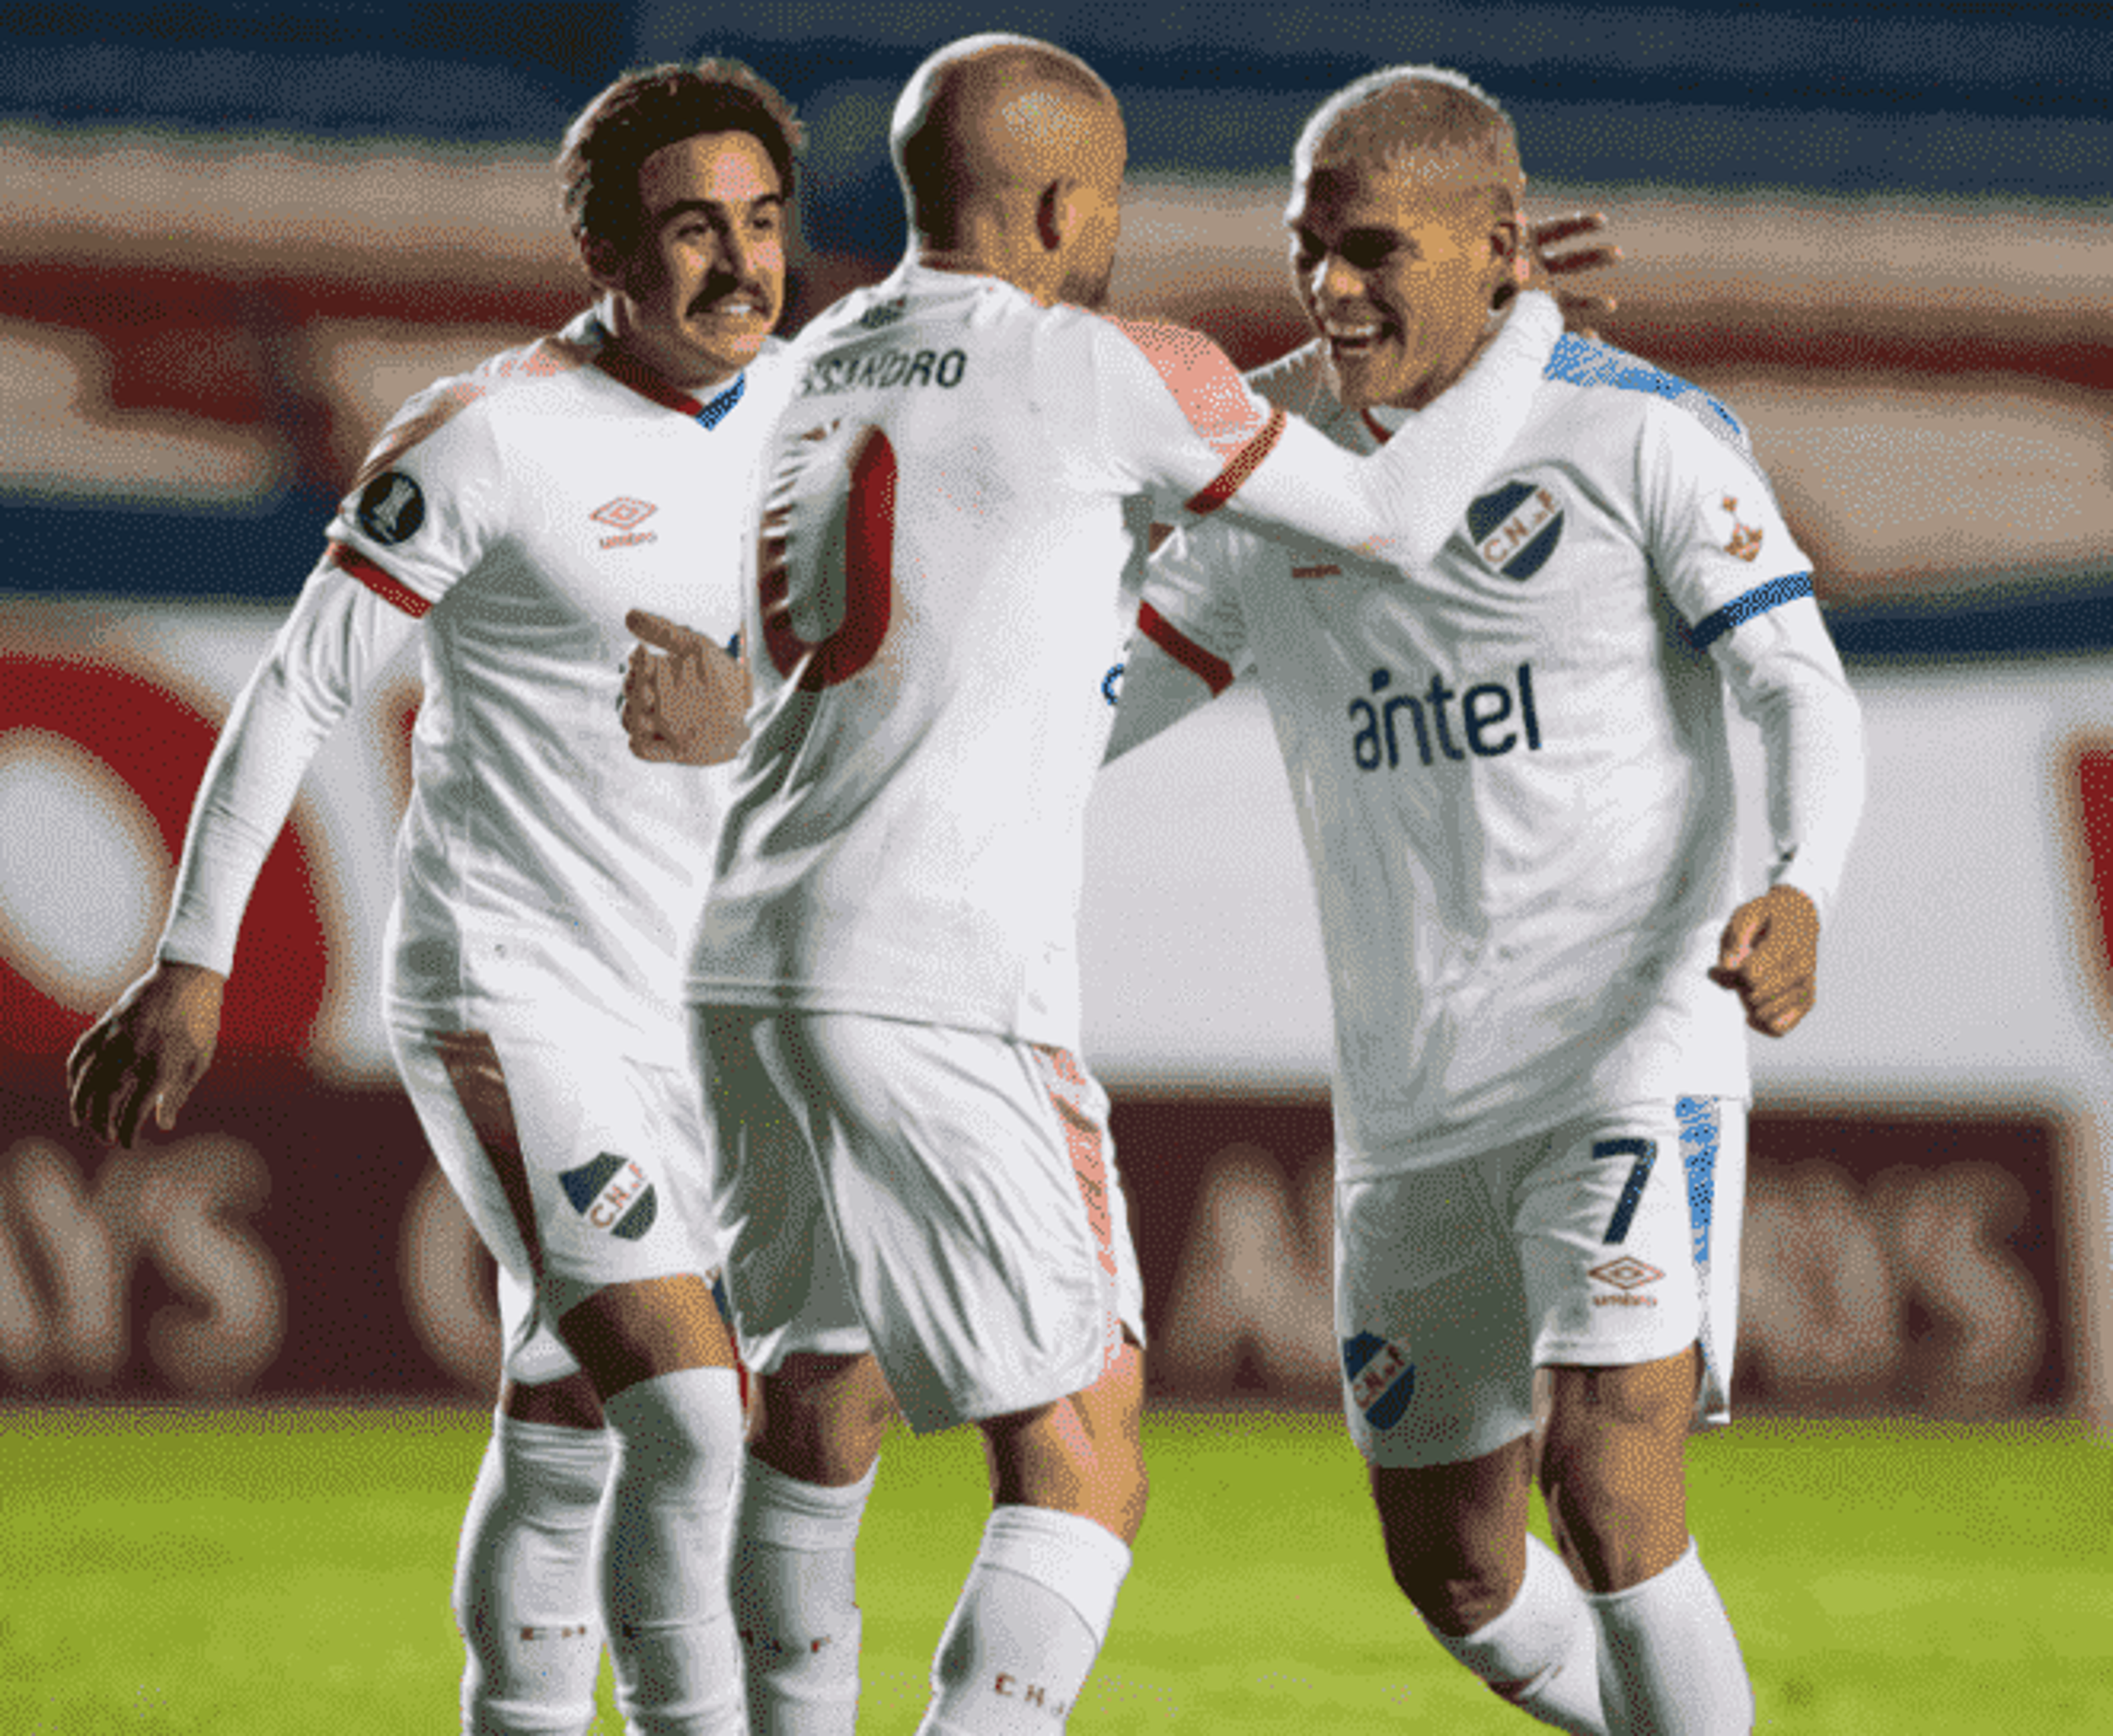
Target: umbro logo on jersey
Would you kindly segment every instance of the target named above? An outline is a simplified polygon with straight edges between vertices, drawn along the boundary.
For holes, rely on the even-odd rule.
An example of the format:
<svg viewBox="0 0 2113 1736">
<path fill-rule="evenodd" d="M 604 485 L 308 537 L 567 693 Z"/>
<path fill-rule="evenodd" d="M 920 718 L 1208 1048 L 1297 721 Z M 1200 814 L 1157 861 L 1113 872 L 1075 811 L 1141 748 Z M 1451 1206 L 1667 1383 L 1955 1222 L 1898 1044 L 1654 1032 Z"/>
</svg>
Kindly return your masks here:
<svg viewBox="0 0 2113 1736">
<path fill-rule="evenodd" d="M 1471 502 L 1467 516 L 1467 527 L 1480 557 L 1490 569 L 1520 582 L 1531 578 L 1545 566 L 1561 540 L 1565 517 L 1562 500 L 1548 485 L 1515 479 Z"/>
<path fill-rule="evenodd" d="M 655 505 L 630 497 L 618 496 L 596 509 L 589 515 L 592 519 L 620 530 L 633 530 L 659 509 Z"/>
<path fill-rule="evenodd" d="M 637 528 L 659 509 L 653 503 L 620 496 L 595 509 L 589 516 L 592 520 L 611 527 L 619 533 L 600 539 L 600 546 L 603 550 L 657 541 L 657 532 L 641 532 Z"/>
<path fill-rule="evenodd" d="M 1344 1370 L 1353 1400 L 1374 1430 L 1385 1430 L 1394 1426 L 1405 1413 L 1415 1391 L 1415 1367 L 1405 1351 L 1399 1345 L 1376 1334 L 1363 1332 L 1342 1341 Z"/>
<path fill-rule="evenodd" d="M 390 470 L 374 477 L 362 492 L 357 509 L 358 521 L 368 537 L 381 546 L 391 546 L 404 541 L 419 530 L 426 514 L 421 488 L 409 475 Z"/>
<path fill-rule="evenodd" d="M 638 1240 L 651 1228 L 657 1215 L 657 1191 L 637 1162 L 605 1152 L 581 1167 L 559 1173 L 559 1180 L 570 1204 L 590 1224 L 627 1240 Z"/>
</svg>

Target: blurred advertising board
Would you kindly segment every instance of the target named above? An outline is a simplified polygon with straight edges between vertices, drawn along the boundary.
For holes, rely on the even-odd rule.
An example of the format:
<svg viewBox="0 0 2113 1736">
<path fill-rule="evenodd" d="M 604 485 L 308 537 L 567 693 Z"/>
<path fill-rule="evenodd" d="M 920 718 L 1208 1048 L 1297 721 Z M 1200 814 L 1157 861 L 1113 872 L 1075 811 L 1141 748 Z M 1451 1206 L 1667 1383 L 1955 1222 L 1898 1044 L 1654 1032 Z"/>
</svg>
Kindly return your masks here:
<svg viewBox="0 0 2113 1736">
<path fill-rule="evenodd" d="M 193 1100 L 179 1129 L 126 1152 L 102 1149 L 68 1128 L 57 1090 L 9 1087 L 0 1101 L 0 1397 L 326 1396 L 492 1391 L 497 1345 L 488 1259 L 424 1149 L 408 1103 L 390 1090 L 329 1087 L 296 1066 L 249 1065 L 214 1076 Z M 2073 1307 L 2060 1254 L 2053 1130 L 2043 1122 L 1763 1110 L 1753 1127 L 1737 1396 L 1740 1404 L 1806 1413 L 1903 1410 L 1965 1418 L 2059 1408 L 2070 1395 Z M 1330 1304 L 1330 1122 L 1325 1099 L 1140 1098 L 1118 1096 L 1113 1122 L 1146 1287 L 1152 1390 L 1181 1400 L 1329 1404 L 1338 1391 Z"/>
<path fill-rule="evenodd" d="M 142 1155 L 104 1154 L 67 1127 L 61 1081 L 66 1049 L 150 952 L 194 784 L 219 722 L 277 620 L 270 606 L 16 601 L 0 610 L 0 1396 L 488 1391 L 492 1336 L 486 1267 L 390 1080 L 375 1004 L 377 958 L 417 688 L 412 670 L 390 674 L 319 759 L 245 925 L 220 1062 L 176 1131 Z M 1787 1043 L 1759 1046 L 1742 1337 L 1746 1398 L 1808 1410 L 1904 1407 L 1962 1416 L 2049 1406 L 2107 1414 L 2106 1080 L 2113 1061 L 2113 739 L 2101 662 L 2042 665 L 1863 669 L 1872 787 L 1860 850 L 1823 943 L 1821 1007 Z M 1090 821 L 1084 935 L 1088 1058 L 1107 1080 L 1150 1296 L 1154 1383 L 1166 1393 L 1328 1401 L 1335 1391 L 1327 1301 L 1328 1014 L 1312 897 L 1266 715 L 1238 692 L 1103 775 Z"/>
</svg>

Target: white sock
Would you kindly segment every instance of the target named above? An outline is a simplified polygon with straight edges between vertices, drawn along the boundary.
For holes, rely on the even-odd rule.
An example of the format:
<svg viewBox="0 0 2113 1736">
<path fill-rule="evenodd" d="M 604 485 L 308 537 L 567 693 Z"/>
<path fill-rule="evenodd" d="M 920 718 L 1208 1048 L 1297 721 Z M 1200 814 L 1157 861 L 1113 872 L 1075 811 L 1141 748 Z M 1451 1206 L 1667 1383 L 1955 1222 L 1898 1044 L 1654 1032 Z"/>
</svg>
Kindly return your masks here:
<svg viewBox="0 0 2113 1736">
<path fill-rule="evenodd" d="M 743 1428 L 737 1373 L 732 1368 L 701 1368 L 646 1378 L 604 1400 L 603 1411 L 617 1443 L 616 1462 L 600 1514 L 601 1586 L 618 1705 L 632 1736 L 737 1736 L 745 1729 L 739 1656 L 727 1591 L 726 1549 Z"/>
<path fill-rule="evenodd" d="M 1047 1509 L 1009 1504 L 993 1510 L 961 1596 L 940 1642 L 933 1671 L 933 1695 L 918 1736 L 992 1736 L 1061 1730 L 1105 1638 L 1131 1557 L 1129 1547 L 1099 1524 L 1079 1516 Z"/>
<path fill-rule="evenodd" d="M 496 1412 L 490 1441 L 465 1516 L 456 1565 L 452 1606 L 466 1646 L 461 1711 L 465 1736 L 579 1736 L 591 1722 L 603 1631 L 595 1591 L 594 1528 L 612 1454 L 605 1431 L 527 1423 Z"/>
<path fill-rule="evenodd" d="M 1492 1620 L 1466 1636 L 1450 1636 L 1431 1627 L 1431 1633 L 1452 1656 L 1504 1698 L 1538 1720 L 1578 1736 L 1608 1736 L 1614 1727 L 1602 1706 L 1596 1627 L 1584 1595 L 1557 1554 L 1530 1533 L 1526 1538 L 1527 1565 L 1520 1589 L 1510 1605 Z"/>
<path fill-rule="evenodd" d="M 1619 1699 L 1627 1708 L 1626 1721 L 1615 1728 L 1624 1736 L 1746 1736 L 1754 1727 L 1755 1704 L 1740 1650 L 1723 1606 L 1691 1538 L 1685 1552 L 1670 1568 L 1636 1586 L 1609 1593 L 1585 1595 L 1598 1627 L 1601 1674 L 1609 1700 Z"/>
<path fill-rule="evenodd" d="M 752 1736 L 850 1736 L 856 1725 L 862 1620 L 856 1598 L 856 1542 L 879 1465 L 857 1482 L 837 1487 L 810 1483 L 778 1472 L 751 1454 L 745 1457 L 733 1543 L 732 1599 L 745 1658 Z"/>
</svg>

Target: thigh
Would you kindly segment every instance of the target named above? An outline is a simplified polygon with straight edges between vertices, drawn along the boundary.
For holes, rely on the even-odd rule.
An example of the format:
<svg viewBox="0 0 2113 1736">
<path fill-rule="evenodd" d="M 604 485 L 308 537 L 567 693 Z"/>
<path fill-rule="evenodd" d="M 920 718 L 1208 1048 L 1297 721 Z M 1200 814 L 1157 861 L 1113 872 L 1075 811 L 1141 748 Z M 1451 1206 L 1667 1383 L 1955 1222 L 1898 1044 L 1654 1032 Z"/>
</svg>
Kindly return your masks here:
<svg viewBox="0 0 2113 1736">
<path fill-rule="evenodd" d="M 1478 1460 L 1530 1432 L 1532 1423 L 1532 1368 L 1520 1266 L 1508 1229 L 1494 1199 L 1490 1177 L 1504 1154 L 1338 1184 L 1335 1204 L 1336 1323 L 1342 1353 L 1346 1420 L 1359 1450 L 1374 1467 L 1417 1468 Z"/>
<path fill-rule="evenodd" d="M 532 1280 L 542 1322 L 555 1321 L 605 1286 L 687 1273 L 710 1277 L 719 1266 L 718 1236 L 710 1217 L 708 1155 L 693 1083 L 683 1071 L 636 1059 L 618 1048 L 572 1040 L 561 1046 L 511 1031 L 435 1033 L 392 1030 L 399 1068 L 439 1162 L 495 1258 L 518 1277 Z"/>
<path fill-rule="evenodd" d="M 785 1097 L 796 1095 L 819 1195 L 857 1312 L 906 1421 L 920 1431 L 1025 1410 L 1092 1387 L 1122 1354 L 1125 1299 L 1137 1296 L 1135 1263 L 1107 1155 L 1104 1099 L 1073 1058 L 997 1035 L 855 1015 L 793 1014 L 762 1021 L 756 1048 Z"/>
<path fill-rule="evenodd" d="M 1687 1097 L 1591 1118 L 1561 1129 L 1541 1160 L 1515 1186 L 1515 1217 L 1536 1364 L 1604 1368 L 1656 1363 L 1700 1344 L 1703 1366 L 1697 1414 L 1721 1421 L 1726 1413 L 1737 1295 L 1740 1205 L 1745 1166 L 1745 1106 L 1734 1099 Z"/>
</svg>

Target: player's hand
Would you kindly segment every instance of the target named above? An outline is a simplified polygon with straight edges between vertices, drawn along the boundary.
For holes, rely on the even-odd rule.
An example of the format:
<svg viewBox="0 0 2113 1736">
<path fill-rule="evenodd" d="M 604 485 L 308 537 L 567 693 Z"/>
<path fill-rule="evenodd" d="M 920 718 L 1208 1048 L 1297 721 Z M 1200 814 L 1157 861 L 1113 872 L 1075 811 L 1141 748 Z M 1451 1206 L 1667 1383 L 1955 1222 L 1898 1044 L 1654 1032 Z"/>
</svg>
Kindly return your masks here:
<svg viewBox="0 0 2113 1736">
<path fill-rule="evenodd" d="M 75 1046 L 66 1062 L 70 1108 L 74 1124 L 103 1139 L 130 1149 L 149 1109 L 160 1130 L 171 1130 L 182 1105 L 209 1067 L 216 1051 L 226 978 L 221 972 L 196 965 L 162 961 L 136 980 Z"/>
<path fill-rule="evenodd" d="M 751 691 L 746 659 L 736 659 L 703 634 L 641 610 L 630 611 L 624 625 L 642 642 L 634 648 L 626 670 L 622 718 L 632 754 L 644 761 L 714 765 L 732 759 L 748 737 L 746 718 Z"/>
<path fill-rule="evenodd" d="M 1773 1037 L 1783 1036 L 1796 1026 L 1814 1004 L 1819 922 L 1816 909 L 1808 895 L 1784 884 L 1735 910 L 1721 936 L 1719 961 L 1707 973 L 1714 982 L 1739 994 L 1750 1028 Z"/>
<path fill-rule="evenodd" d="M 1617 310 L 1618 301 L 1610 295 L 1572 287 L 1567 281 L 1578 275 L 1609 269 L 1622 258 L 1621 248 L 1601 240 L 1609 222 L 1603 212 L 1574 212 L 1529 225 L 1525 254 L 1514 266 L 1520 287 L 1546 288 L 1556 295 L 1567 328 L 1588 337 L 1598 337 L 1598 324 Z M 1528 285 L 1528 264 L 1538 266 L 1541 280 Z M 1555 249 L 1580 240 L 1590 243 L 1559 254 Z"/>
</svg>

